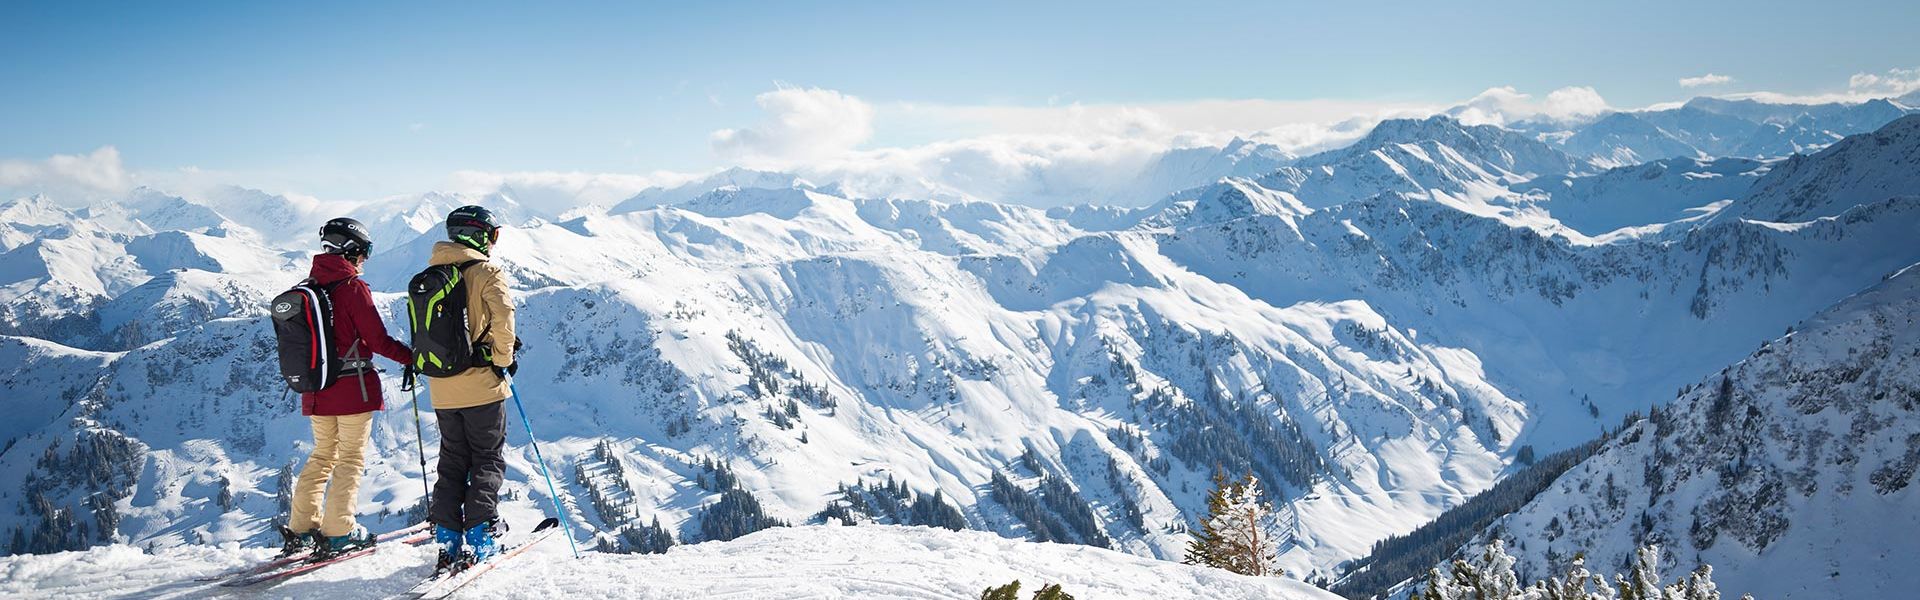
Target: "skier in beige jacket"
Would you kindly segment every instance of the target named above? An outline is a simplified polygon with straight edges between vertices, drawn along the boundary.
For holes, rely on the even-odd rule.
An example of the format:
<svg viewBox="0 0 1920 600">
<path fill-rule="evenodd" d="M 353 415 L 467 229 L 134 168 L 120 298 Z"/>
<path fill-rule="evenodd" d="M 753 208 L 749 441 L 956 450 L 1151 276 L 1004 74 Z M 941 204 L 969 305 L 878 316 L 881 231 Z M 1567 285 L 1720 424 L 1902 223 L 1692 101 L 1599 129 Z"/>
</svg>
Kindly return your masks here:
<svg viewBox="0 0 1920 600">
<path fill-rule="evenodd" d="M 508 377 L 517 372 L 514 309 L 501 269 L 487 260 L 502 230 L 492 212 L 477 206 L 465 206 L 450 212 L 446 225 L 449 240 L 434 244 L 430 265 L 459 265 L 467 302 L 466 317 L 478 364 L 463 372 L 429 380 L 430 395 L 441 435 L 440 453 L 429 516 L 441 547 L 441 567 L 457 562 L 471 563 L 485 560 L 498 550 L 497 536 L 504 531 L 498 520 L 497 495 L 504 478 L 505 415 L 504 402 L 510 395 Z"/>
</svg>

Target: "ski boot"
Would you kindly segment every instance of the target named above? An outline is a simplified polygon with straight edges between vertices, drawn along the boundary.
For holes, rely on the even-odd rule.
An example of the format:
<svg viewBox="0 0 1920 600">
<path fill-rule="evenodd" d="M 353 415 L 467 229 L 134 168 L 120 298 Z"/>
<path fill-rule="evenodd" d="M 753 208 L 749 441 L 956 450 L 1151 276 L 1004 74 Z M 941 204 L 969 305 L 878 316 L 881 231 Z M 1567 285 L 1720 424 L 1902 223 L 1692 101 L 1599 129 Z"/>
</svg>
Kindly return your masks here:
<svg viewBox="0 0 1920 600">
<path fill-rule="evenodd" d="M 499 553 L 498 536 L 505 533 L 506 527 L 496 519 L 476 525 L 467 529 L 464 534 L 462 555 L 466 566 L 486 561 Z"/>
<path fill-rule="evenodd" d="M 456 569 L 460 562 L 463 549 L 463 532 L 443 526 L 434 525 L 434 541 L 440 547 L 435 568 L 436 573 L 448 572 Z"/>
<path fill-rule="evenodd" d="M 376 539 L 362 526 L 357 526 L 345 535 L 328 537 L 314 553 L 316 560 L 325 560 L 374 545 Z"/>
<path fill-rule="evenodd" d="M 316 529 L 303 532 L 296 532 L 285 526 L 280 526 L 278 530 L 283 540 L 283 545 L 279 557 L 286 557 L 314 551 L 320 545 L 321 537 Z"/>
</svg>

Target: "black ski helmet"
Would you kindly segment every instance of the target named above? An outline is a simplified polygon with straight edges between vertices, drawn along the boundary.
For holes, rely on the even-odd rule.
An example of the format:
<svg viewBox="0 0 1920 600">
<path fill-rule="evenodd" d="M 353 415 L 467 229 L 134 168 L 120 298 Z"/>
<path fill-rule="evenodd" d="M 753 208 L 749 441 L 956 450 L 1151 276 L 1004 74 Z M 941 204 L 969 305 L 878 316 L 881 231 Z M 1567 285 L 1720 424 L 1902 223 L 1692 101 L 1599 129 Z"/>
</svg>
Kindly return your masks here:
<svg viewBox="0 0 1920 600">
<path fill-rule="evenodd" d="M 328 220 L 319 231 L 325 253 L 342 255 L 350 258 L 365 257 L 371 252 L 372 242 L 364 225 L 355 219 L 342 217 Z"/>
<path fill-rule="evenodd" d="M 483 207 L 475 205 L 468 205 L 456 209 L 449 213 L 446 222 L 447 235 L 450 240 L 460 243 L 484 253 L 490 253 L 491 246 L 496 241 L 499 228 L 499 222 L 491 211 Z"/>
</svg>

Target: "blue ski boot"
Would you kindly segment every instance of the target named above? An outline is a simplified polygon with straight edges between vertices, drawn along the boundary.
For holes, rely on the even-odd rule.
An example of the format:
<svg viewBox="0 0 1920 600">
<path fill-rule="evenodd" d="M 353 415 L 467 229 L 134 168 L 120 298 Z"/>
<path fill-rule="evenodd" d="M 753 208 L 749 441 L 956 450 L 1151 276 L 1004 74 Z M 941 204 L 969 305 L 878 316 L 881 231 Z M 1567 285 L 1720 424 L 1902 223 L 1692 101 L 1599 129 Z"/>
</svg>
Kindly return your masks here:
<svg viewBox="0 0 1920 600">
<path fill-rule="evenodd" d="M 435 569 L 436 572 L 445 572 L 453 569 L 460 560 L 463 546 L 463 532 L 440 525 L 434 525 L 434 541 L 440 547 Z"/>
<path fill-rule="evenodd" d="M 499 552 L 498 535 L 504 532 L 505 528 L 497 519 L 476 525 L 467 529 L 464 535 L 464 554 L 468 560 L 467 565 L 475 564 L 486 561 L 494 556 Z"/>
</svg>

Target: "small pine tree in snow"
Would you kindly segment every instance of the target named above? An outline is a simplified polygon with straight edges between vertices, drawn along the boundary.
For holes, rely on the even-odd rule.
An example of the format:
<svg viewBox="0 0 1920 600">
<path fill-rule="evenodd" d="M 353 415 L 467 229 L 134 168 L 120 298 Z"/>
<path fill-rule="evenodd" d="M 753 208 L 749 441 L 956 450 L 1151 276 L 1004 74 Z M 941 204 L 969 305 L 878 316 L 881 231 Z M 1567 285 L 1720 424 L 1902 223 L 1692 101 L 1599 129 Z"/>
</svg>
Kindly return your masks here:
<svg viewBox="0 0 1920 600">
<path fill-rule="evenodd" d="M 1685 577 L 1666 587 L 1666 600 L 1720 600 L 1720 595 L 1715 584 L 1711 579 L 1712 566 L 1708 565 L 1702 565 Z"/>
<path fill-rule="evenodd" d="M 1017 594 L 1022 584 L 1017 580 L 1008 584 L 995 587 L 990 587 L 983 591 L 979 600 L 1018 600 Z"/>
<path fill-rule="evenodd" d="M 1225 569 L 1238 574 L 1260 576 L 1278 576 L 1284 573 L 1277 564 L 1278 554 L 1274 537 L 1273 510 L 1260 500 L 1259 480 L 1250 474 L 1232 482 L 1222 474 L 1215 474 L 1215 489 L 1208 495 L 1208 511 L 1200 530 L 1192 532 L 1185 563 Z"/>
<path fill-rule="evenodd" d="M 1504 548 L 1504 543 L 1496 539 L 1472 559 L 1457 559 L 1452 562 L 1448 576 L 1443 577 L 1437 568 L 1430 572 L 1426 590 L 1412 595 L 1413 600 L 1516 600 L 1522 598 L 1522 589 L 1514 570 L 1515 560 Z"/>
<path fill-rule="evenodd" d="M 1638 548 L 1635 559 L 1630 568 L 1629 573 L 1616 575 L 1619 600 L 1666 600 L 1660 581 L 1659 564 L 1660 548 L 1654 544 Z"/>
<path fill-rule="evenodd" d="M 990 587 L 983 591 L 980 597 L 981 600 L 1019 600 L 1018 593 L 1021 586 L 1020 581 L 1016 580 L 1008 584 L 995 587 Z M 1033 593 L 1032 600 L 1075 600 L 1073 596 L 1067 594 L 1059 584 L 1048 584 Z"/>
<path fill-rule="evenodd" d="M 1538 592 L 1533 597 L 1543 600 L 1612 600 L 1616 598 L 1615 592 L 1604 576 L 1593 573 L 1586 568 L 1584 554 L 1576 554 L 1565 577 L 1551 577 L 1531 588 Z"/>
<path fill-rule="evenodd" d="M 1073 596 L 1067 594 L 1059 584 L 1051 584 L 1044 586 L 1034 594 L 1033 600 L 1075 600 Z"/>
</svg>

